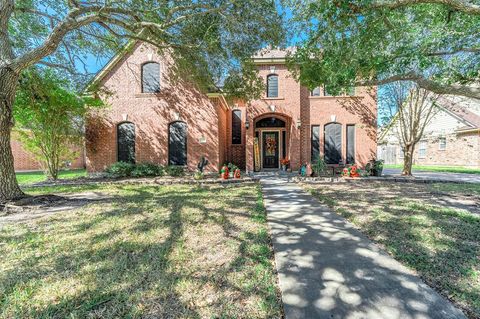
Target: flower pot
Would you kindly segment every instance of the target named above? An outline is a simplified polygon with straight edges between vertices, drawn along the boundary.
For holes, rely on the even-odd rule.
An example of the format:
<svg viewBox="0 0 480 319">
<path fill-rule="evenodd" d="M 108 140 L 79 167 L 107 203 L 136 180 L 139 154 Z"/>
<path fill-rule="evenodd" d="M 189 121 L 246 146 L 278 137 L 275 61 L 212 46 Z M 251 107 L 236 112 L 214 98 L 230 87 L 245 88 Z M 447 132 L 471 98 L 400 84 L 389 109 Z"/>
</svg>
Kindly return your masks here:
<svg viewBox="0 0 480 319">
<path fill-rule="evenodd" d="M 287 170 L 287 166 L 285 165 L 280 166 L 282 167 L 282 171 L 286 171 Z"/>
</svg>

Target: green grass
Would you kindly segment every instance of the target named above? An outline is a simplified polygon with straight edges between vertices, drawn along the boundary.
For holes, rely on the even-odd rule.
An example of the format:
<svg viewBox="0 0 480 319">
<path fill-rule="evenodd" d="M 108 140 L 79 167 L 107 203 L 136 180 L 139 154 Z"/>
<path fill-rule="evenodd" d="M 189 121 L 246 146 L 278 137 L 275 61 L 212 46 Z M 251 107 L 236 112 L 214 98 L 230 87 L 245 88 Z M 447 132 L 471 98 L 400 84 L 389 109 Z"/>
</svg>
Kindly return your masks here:
<svg viewBox="0 0 480 319">
<path fill-rule="evenodd" d="M 47 179 L 43 171 L 36 171 L 34 172 L 22 172 L 16 173 L 17 180 L 20 185 L 23 185 L 46 181 Z M 59 179 L 71 179 L 86 176 L 86 169 L 77 169 L 75 170 L 68 170 L 60 171 L 59 175 Z"/>
<path fill-rule="evenodd" d="M 259 187 L 255 185 L 227 187 L 216 186 L 206 187 L 176 185 L 162 186 L 127 185 L 101 185 L 94 189 L 73 187 L 74 191 L 91 190 L 107 194 L 111 199 L 91 204 L 73 211 L 61 213 L 26 224 L 7 225 L 0 232 L 0 318 L 262 318 L 279 318 L 282 314 L 273 262 L 273 253 L 266 224 L 265 211 Z M 63 186 L 44 188 L 51 193 L 63 192 L 67 189 Z"/>
<path fill-rule="evenodd" d="M 473 202 L 479 199 L 480 191 L 479 185 L 439 184 L 427 185 L 380 182 L 362 183 L 361 187 L 354 187 L 341 183 L 308 186 L 308 190 L 322 202 L 328 205 L 355 225 L 373 240 L 382 245 L 392 256 L 418 272 L 427 283 L 464 310 L 472 318 L 480 318 L 480 210 L 473 205 L 469 206 L 471 210 L 460 209 L 455 205 L 463 200 Z"/>
<path fill-rule="evenodd" d="M 433 191 L 451 193 L 455 194 L 459 194 L 469 196 L 473 196 L 475 195 L 480 196 L 480 184 L 465 184 L 445 183 L 431 183 L 433 184 L 429 184 L 429 188 Z"/>
<path fill-rule="evenodd" d="M 476 174 L 480 174 L 480 168 L 474 168 L 455 166 L 435 166 L 417 165 L 413 165 L 413 170 L 419 171 L 438 172 L 461 173 Z M 402 169 L 404 165 L 398 164 L 385 164 L 384 167 L 387 168 L 391 168 Z"/>
</svg>

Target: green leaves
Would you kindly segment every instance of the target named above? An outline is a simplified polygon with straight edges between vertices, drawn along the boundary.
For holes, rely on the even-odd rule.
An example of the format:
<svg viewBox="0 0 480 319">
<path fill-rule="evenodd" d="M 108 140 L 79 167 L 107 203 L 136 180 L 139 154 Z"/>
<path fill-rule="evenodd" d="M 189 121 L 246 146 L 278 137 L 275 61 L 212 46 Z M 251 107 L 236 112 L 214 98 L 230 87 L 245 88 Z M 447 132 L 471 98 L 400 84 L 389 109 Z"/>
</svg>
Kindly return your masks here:
<svg viewBox="0 0 480 319">
<path fill-rule="evenodd" d="M 300 65 L 300 72 L 296 74 L 302 82 L 310 87 L 325 84 L 337 87 L 346 87 L 354 81 L 361 84 L 367 82 L 373 83 L 395 76 L 414 73 L 419 77 L 441 83 L 471 83 L 479 80 L 480 58 L 480 19 L 476 16 L 453 10 L 448 6 L 433 4 L 419 4 L 392 9 L 372 6 L 376 1 L 325 1 L 311 1 L 310 5 L 302 6 L 302 1 L 295 1 L 294 10 L 294 19 L 300 26 L 299 33 L 308 34 L 290 63 Z M 316 28 L 312 29 L 306 21 L 316 21 Z"/>
</svg>

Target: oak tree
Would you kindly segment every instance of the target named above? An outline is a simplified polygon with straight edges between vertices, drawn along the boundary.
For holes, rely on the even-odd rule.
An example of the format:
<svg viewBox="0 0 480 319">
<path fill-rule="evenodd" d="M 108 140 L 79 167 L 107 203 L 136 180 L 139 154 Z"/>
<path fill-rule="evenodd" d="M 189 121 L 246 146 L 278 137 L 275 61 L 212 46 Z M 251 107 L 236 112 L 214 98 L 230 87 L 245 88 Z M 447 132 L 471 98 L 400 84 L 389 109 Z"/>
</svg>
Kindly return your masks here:
<svg viewBox="0 0 480 319">
<path fill-rule="evenodd" d="M 15 94 L 21 72 L 32 65 L 40 64 L 75 73 L 81 69 L 87 55 L 110 56 L 129 40 L 140 40 L 156 45 L 159 49 L 168 48 L 174 51 L 175 57 L 195 75 L 195 80 L 215 82 L 223 74 L 229 74 L 228 69 L 237 69 L 242 61 L 266 44 L 277 45 L 283 38 L 282 18 L 277 11 L 274 1 L 238 0 L 202 0 L 194 1 L 178 0 L 162 1 L 128 0 L 117 1 L 105 0 L 0 0 L 0 201 L 23 196 L 15 177 L 12 152 L 10 146 L 10 135 L 14 122 L 13 117 Z"/>
<path fill-rule="evenodd" d="M 324 83 L 337 90 L 350 86 L 379 85 L 400 81 L 410 81 L 422 88 L 438 94 L 455 94 L 480 99 L 480 5 L 478 1 L 456 0 L 368 0 L 302 1 L 290 0 L 291 5 L 301 38 L 298 49 L 292 58 L 298 78 L 306 85 L 314 87 Z"/>
</svg>

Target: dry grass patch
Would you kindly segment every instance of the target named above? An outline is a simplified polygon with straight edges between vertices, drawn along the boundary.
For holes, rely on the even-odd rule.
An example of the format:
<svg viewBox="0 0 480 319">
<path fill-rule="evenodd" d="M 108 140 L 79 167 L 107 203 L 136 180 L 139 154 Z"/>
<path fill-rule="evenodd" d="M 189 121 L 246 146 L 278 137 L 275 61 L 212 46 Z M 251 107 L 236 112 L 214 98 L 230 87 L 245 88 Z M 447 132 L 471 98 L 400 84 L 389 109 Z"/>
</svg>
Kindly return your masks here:
<svg viewBox="0 0 480 319">
<path fill-rule="evenodd" d="M 393 256 L 418 272 L 425 281 L 464 310 L 472 318 L 480 318 L 480 193 L 478 193 L 478 186 L 453 184 L 418 184 L 379 182 L 360 183 L 340 183 L 309 185 L 304 186 L 322 202 L 334 208 L 336 212 L 347 218 L 372 239 L 383 246 Z"/>
<path fill-rule="evenodd" d="M 110 185 L 95 189 L 113 196 L 117 200 L 91 204 L 74 212 L 62 213 L 26 224 L 9 225 L 0 231 L 0 318 L 122 318 L 126 317 L 137 318 L 273 318 L 282 316 L 269 236 L 266 229 L 264 208 L 257 185 L 224 187 L 168 186 L 120 186 Z M 57 189 L 65 192 L 65 185 Z"/>
</svg>

